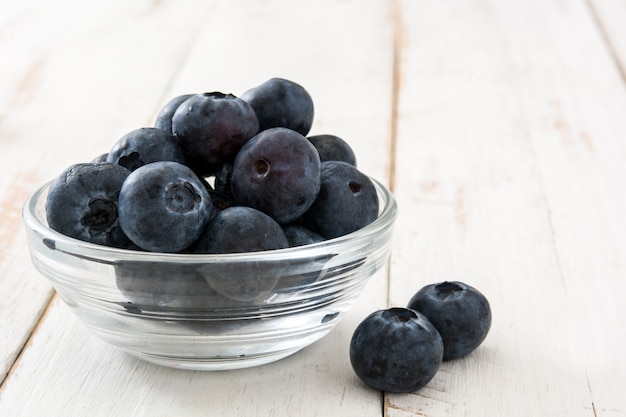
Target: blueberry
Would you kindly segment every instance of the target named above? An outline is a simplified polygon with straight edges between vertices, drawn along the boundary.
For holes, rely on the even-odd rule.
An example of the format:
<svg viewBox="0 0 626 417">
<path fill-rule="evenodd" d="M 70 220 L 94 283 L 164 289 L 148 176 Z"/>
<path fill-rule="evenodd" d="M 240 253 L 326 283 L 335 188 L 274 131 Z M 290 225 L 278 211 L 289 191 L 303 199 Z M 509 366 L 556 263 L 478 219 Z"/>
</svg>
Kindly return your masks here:
<svg viewBox="0 0 626 417">
<path fill-rule="evenodd" d="M 214 254 L 251 252 L 285 248 L 289 245 L 286 237 L 280 225 L 269 216 L 253 208 L 242 206 L 233 206 L 220 211 L 209 223 L 192 248 L 195 253 L 210 253 Z"/>
<path fill-rule="evenodd" d="M 441 365 L 443 353 L 443 343 L 440 335 L 427 318 L 417 311 L 403 308 L 391 308 L 386 310 L 379 310 L 366 317 L 356 328 L 351 339 L 349 352 L 351 364 L 356 375 L 367 385 L 377 390 L 391 392 L 413 392 L 425 386 L 434 376 Z"/>
<path fill-rule="evenodd" d="M 160 252 L 178 252 L 190 246 L 201 234 L 210 217 L 213 208 L 210 197 L 204 185 L 189 168 L 176 162 L 163 161 L 147 164 L 133 171 L 123 183 L 119 198 L 120 225 L 128 237 L 139 247 L 149 251 Z"/>
<path fill-rule="evenodd" d="M 201 236 L 193 247 L 193 251 L 197 253 L 236 253 L 262 251 L 288 247 L 288 241 L 280 225 L 267 215 L 253 208 L 241 206 L 235 206 L 220 211 L 210 222 Z M 213 263 L 200 269 L 210 286 L 223 295 L 234 300 L 247 301 L 256 299 L 270 292 L 276 284 L 285 266 L 279 262 L 255 260 L 246 263 L 242 261 L 234 262 Z"/>
<path fill-rule="evenodd" d="M 92 159 L 90 162 L 95 164 L 96 163 L 106 163 L 107 161 L 108 153 L 104 153 L 102 154 L 101 154 Z"/>
<path fill-rule="evenodd" d="M 154 125 L 154 127 L 163 130 L 167 132 L 172 133 L 172 118 L 175 112 L 180 105 L 189 98 L 193 96 L 193 94 L 184 94 L 175 97 L 169 100 L 161 109 L 157 115 Z"/>
<path fill-rule="evenodd" d="M 297 292 L 307 288 L 314 282 L 318 280 L 323 274 L 324 266 L 333 255 L 321 255 L 303 261 L 299 260 L 295 260 L 291 262 L 291 270 L 297 272 L 290 274 L 283 274 L 273 291 L 279 293 Z M 289 243 L 289 247 L 297 247 L 321 242 L 325 239 L 318 234 L 299 224 L 289 224 L 282 227 Z M 299 265 L 298 269 L 295 268 Z"/>
<path fill-rule="evenodd" d="M 203 276 L 196 270 L 194 265 L 178 263 L 123 261 L 115 266 L 116 280 L 117 286 L 133 305 L 143 311 L 162 308 L 191 309 L 206 309 L 214 306 L 216 294 L 209 286 Z"/>
<path fill-rule="evenodd" d="M 344 235 L 355 231 L 371 223 L 377 218 L 379 209 L 379 202 L 376 190 L 372 181 L 355 167 L 342 161 L 326 161 L 321 164 L 321 186 L 318 196 L 309 209 L 303 216 L 304 225 L 328 239 Z"/>
<path fill-rule="evenodd" d="M 286 128 L 273 128 L 261 132 L 245 144 L 236 157 L 233 168 L 231 187 L 233 195 L 241 204 L 256 208 L 268 214 L 281 224 L 293 222 L 306 212 L 317 196 L 320 186 L 320 162 L 318 154 L 313 145 L 301 134 Z"/>
<path fill-rule="evenodd" d="M 215 190 L 225 194 L 232 194 L 231 182 L 232 184 L 233 162 L 227 162 L 222 164 L 215 174 L 214 182 L 214 186 Z"/>
<path fill-rule="evenodd" d="M 348 143 L 338 136 L 327 134 L 308 136 L 309 141 L 313 144 L 318 151 L 321 162 L 330 161 L 342 161 L 350 164 L 356 167 L 356 157 L 353 150 Z"/>
<path fill-rule="evenodd" d="M 118 200 L 122 184 L 131 172 L 120 166 L 108 163 L 81 163 L 70 166 L 65 170 L 51 183 L 46 202 L 46 215 L 49 226 L 54 230 L 65 235 L 84 241 L 109 246 L 124 248 L 130 246 L 130 241 L 120 227 L 118 215 Z"/>
<path fill-rule="evenodd" d="M 283 230 L 288 240 L 290 247 L 294 247 L 306 245 L 321 242 L 325 240 L 324 237 L 313 231 L 304 226 L 297 224 L 289 224 L 283 226 Z"/>
<path fill-rule="evenodd" d="M 314 116 L 314 107 L 312 99 L 308 92 L 300 85 L 292 81 L 280 78 L 272 78 L 258 86 L 250 89 L 239 96 L 251 105 L 258 117 L 260 130 L 264 130 L 275 127 L 285 127 L 296 131 L 305 136 L 307 135 L 311 128 Z"/>
<path fill-rule="evenodd" d="M 214 214 L 216 215 L 218 211 L 224 210 L 229 207 L 237 206 L 237 203 L 232 196 L 233 195 L 228 194 L 215 190 L 210 190 L 209 193 L 213 204 L 214 210 Z"/>
<path fill-rule="evenodd" d="M 188 165 L 201 176 L 213 175 L 218 168 L 225 162 L 232 161 L 241 147 L 259 131 L 259 125 L 255 112 L 245 101 L 230 94 L 225 94 L 217 92 L 196 94 L 184 101 L 177 109 L 172 118 L 172 131 L 175 135 L 183 151 Z"/>
<path fill-rule="evenodd" d="M 149 163 L 161 161 L 173 161 L 183 164 L 185 160 L 181 149 L 173 135 L 163 130 L 155 128 L 140 128 L 129 132 L 116 141 L 108 153 L 106 161 L 123 166 L 131 171 Z"/>
<path fill-rule="evenodd" d="M 418 291 L 409 301 L 408 308 L 418 310 L 427 317 L 438 330 L 442 337 L 444 345 L 444 360 L 451 360 L 465 356 L 473 351 L 484 341 L 491 326 L 491 312 L 489 303 L 485 296 L 473 287 L 459 281 L 445 282 L 427 285 Z"/>
</svg>

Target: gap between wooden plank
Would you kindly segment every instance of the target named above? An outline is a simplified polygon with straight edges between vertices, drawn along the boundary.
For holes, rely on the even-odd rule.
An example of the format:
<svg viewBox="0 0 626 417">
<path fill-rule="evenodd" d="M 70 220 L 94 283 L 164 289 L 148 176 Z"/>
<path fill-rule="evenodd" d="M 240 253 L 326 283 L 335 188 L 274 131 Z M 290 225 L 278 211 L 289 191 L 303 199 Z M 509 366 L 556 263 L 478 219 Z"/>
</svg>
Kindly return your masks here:
<svg viewBox="0 0 626 417">
<path fill-rule="evenodd" d="M 597 28 L 599 33 L 605 44 L 607 48 L 609 54 L 612 60 L 617 68 L 622 79 L 626 84 L 626 68 L 622 65 L 617 52 L 611 39 L 596 9 L 591 0 L 586 0 L 584 3 L 588 9 L 593 22 Z"/>
<path fill-rule="evenodd" d="M 9 380 L 17 366 L 18 366 L 21 360 L 23 355 L 27 349 L 31 344 L 33 339 L 40 328 L 43 324 L 51 308 L 52 304 L 56 297 L 58 297 L 57 292 L 53 290 L 46 304 L 38 318 L 36 323 L 34 326 L 32 331 L 24 344 L 20 350 L 17 354 L 16 358 L 11 367 L 4 378 L 0 383 L 0 395 L 5 387 L 5 383 Z"/>
<path fill-rule="evenodd" d="M 402 17 L 400 0 L 393 0 L 391 7 L 391 16 L 393 32 L 392 46 L 393 50 L 392 55 L 392 77 L 391 100 L 390 129 L 390 137 L 389 144 L 390 148 L 389 185 L 392 194 L 395 190 L 396 176 L 396 170 L 395 157 L 397 150 L 398 107 L 400 90 L 402 82 L 402 51 L 404 43 L 404 29 Z"/>
<path fill-rule="evenodd" d="M 393 195 L 395 191 L 397 178 L 396 162 L 397 146 L 398 116 L 399 98 L 402 81 L 402 77 L 403 51 L 405 43 L 405 31 L 400 0 L 393 0 L 390 7 L 390 12 L 392 24 L 392 63 L 391 96 L 389 154 L 389 188 Z M 389 261 L 386 266 L 387 286 L 387 305 L 389 308 L 391 289 L 391 275 L 392 271 L 391 262 Z M 386 392 L 381 392 L 381 415 L 384 417 L 388 416 L 389 403 Z"/>
<path fill-rule="evenodd" d="M 186 63 L 194 48 L 198 34 L 202 28 L 207 16 L 214 11 L 216 5 L 211 8 L 207 8 L 203 14 L 203 18 L 199 20 L 197 25 L 191 32 L 187 41 L 184 43 L 185 47 L 181 57 L 164 86 L 160 100 L 156 103 L 155 108 L 152 114 L 155 116 L 159 109 L 164 105 L 172 86 Z M 42 307 L 29 336 L 24 339 L 24 343 L 16 354 L 13 363 L 4 377 L 0 376 L 0 391 L 1 393 L 6 383 L 9 379 L 20 362 L 24 353 L 27 349 L 39 329 L 43 324 L 54 301 L 58 294 L 53 290 L 47 300 L 42 305 Z M 0 114 L 0 119 L 2 118 L 2 114 Z M 41 66 L 40 62 L 37 66 Z"/>
</svg>

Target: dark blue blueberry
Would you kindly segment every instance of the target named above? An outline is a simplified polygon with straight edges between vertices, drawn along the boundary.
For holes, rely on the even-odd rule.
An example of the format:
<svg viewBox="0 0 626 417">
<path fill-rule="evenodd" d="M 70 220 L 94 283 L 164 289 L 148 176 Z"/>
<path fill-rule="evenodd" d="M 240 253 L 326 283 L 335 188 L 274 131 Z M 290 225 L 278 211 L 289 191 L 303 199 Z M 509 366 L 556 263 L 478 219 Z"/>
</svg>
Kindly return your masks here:
<svg viewBox="0 0 626 417">
<path fill-rule="evenodd" d="M 378 217 L 379 202 L 376 190 L 371 180 L 352 165 L 341 161 L 326 161 L 321 164 L 321 185 L 319 193 L 316 199 L 303 217 L 304 225 L 328 239 L 348 234 L 360 229 L 374 221 Z"/>
<path fill-rule="evenodd" d="M 107 161 L 108 153 L 104 153 L 99 155 L 90 161 L 92 163 L 106 163 Z"/>
<path fill-rule="evenodd" d="M 240 97 L 251 105 L 258 117 L 260 130 L 264 130 L 275 127 L 285 127 L 296 131 L 305 136 L 307 135 L 311 128 L 314 116 L 314 105 L 311 96 L 302 86 L 294 82 L 280 78 L 273 78 L 245 92 Z"/>
<path fill-rule="evenodd" d="M 51 183 L 46 202 L 46 215 L 49 226 L 54 230 L 65 235 L 84 241 L 109 246 L 124 248 L 130 246 L 130 241 L 120 227 L 118 214 L 118 199 L 122 185 L 130 173 L 127 169 L 117 165 L 106 163 L 79 163 L 71 166 L 65 170 Z"/>
<path fill-rule="evenodd" d="M 116 141 L 108 153 L 106 161 L 123 166 L 131 171 L 149 163 L 161 161 L 172 161 L 184 164 L 185 160 L 181 149 L 173 135 L 163 130 L 155 128 L 140 128 L 129 132 Z"/>
<path fill-rule="evenodd" d="M 273 291 L 277 293 L 299 292 L 309 287 L 309 285 L 318 280 L 325 273 L 324 266 L 333 255 L 321 255 L 316 257 L 303 260 L 298 259 L 290 262 L 290 270 L 296 273 L 283 274 Z M 299 224 L 291 224 L 282 226 L 290 247 L 298 247 L 321 242 L 325 239 L 316 233 Z M 299 269 L 295 267 L 299 265 Z"/>
<path fill-rule="evenodd" d="M 115 265 L 116 281 L 117 286 L 133 305 L 143 311 L 165 308 L 184 309 L 207 309 L 215 306 L 216 293 L 211 289 L 202 275 L 196 270 L 194 265 L 174 263 L 125 261 Z"/>
<path fill-rule="evenodd" d="M 226 162 L 219 168 L 215 174 L 214 182 L 214 186 L 215 190 L 225 194 L 232 195 L 232 189 L 231 184 L 232 182 L 233 164 L 232 162 Z"/>
<path fill-rule="evenodd" d="M 269 216 L 253 208 L 242 206 L 233 206 L 222 210 L 211 220 L 192 248 L 195 253 L 210 253 L 215 254 L 251 252 L 286 248 L 289 244 L 281 226 Z"/>
<path fill-rule="evenodd" d="M 172 118 L 172 129 L 184 153 L 188 165 L 200 176 L 206 176 L 213 175 L 224 162 L 232 162 L 240 148 L 259 131 L 259 125 L 255 112 L 245 101 L 230 94 L 225 94 L 217 92 L 196 94 L 185 101 L 178 107 Z"/>
<path fill-rule="evenodd" d="M 201 234 L 210 217 L 213 208 L 209 194 L 204 185 L 189 168 L 179 163 L 168 161 L 162 161 L 145 165 L 132 172 L 124 182 L 120 192 L 119 201 L 120 225 L 128 237 L 139 247 L 149 251 L 160 252 L 179 252 L 190 246 Z"/>
<path fill-rule="evenodd" d="M 310 136 L 308 138 L 318 151 L 321 162 L 330 161 L 342 161 L 350 164 L 356 167 L 356 157 L 352 149 L 349 144 L 338 136 L 327 134 L 320 135 Z"/>
<path fill-rule="evenodd" d="M 280 225 L 267 215 L 253 208 L 241 206 L 235 206 L 220 211 L 210 222 L 194 246 L 193 251 L 197 253 L 208 253 L 217 254 L 251 252 L 288 248 L 288 241 Z M 210 286 L 223 295 L 234 300 L 246 301 L 256 299 L 270 292 L 277 283 L 284 265 L 279 262 L 257 260 L 248 262 L 241 260 L 233 262 L 213 263 L 200 268 Z"/>
<path fill-rule="evenodd" d="M 419 311 L 427 317 L 438 330 L 442 337 L 444 345 L 444 360 L 451 360 L 465 356 L 473 351 L 484 341 L 491 326 L 491 312 L 489 303 L 485 296 L 474 288 L 461 282 L 455 281 L 427 285 L 418 291 L 410 300 L 408 307 Z"/>
<path fill-rule="evenodd" d="M 244 145 L 234 161 L 231 186 L 233 195 L 241 204 L 256 208 L 268 214 L 281 224 L 293 222 L 306 212 L 317 196 L 320 186 L 320 162 L 318 154 L 313 145 L 301 134 L 286 128 L 272 128 L 259 133 Z"/>
<path fill-rule="evenodd" d="M 283 230 L 289 242 L 290 247 L 302 246 L 315 243 L 321 242 L 325 240 L 324 237 L 315 232 L 312 231 L 304 226 L 297 224 L 289 224 L 283 226 Z"/>
<path fill-rule="evenodd" d="M 175 97 L 169 100 L 161 109 L 157 115 L 154 125 L 154 127 L 163 130 L 167 132 L 172 133 L 172 118 L 175 112 L 181 104 L 189 98 L 193 96 L 193 94 L 184 94 Z"/>
<path fill-rule="evenodd" d="M 238 205 L 232 196 L 232 195 L 228 194 L 215 190 L 210 190 L 209 192 L 214 208 L 215 215 L 217 212 L 225 209 L 231 207 Z"/>
<path fill-rule="evenodd" d="M 435 328 L 426 317 L 413 310 L 401 308 L 392 308 L 373 312 L 358 325 L 352 336 L 349 353 L 351 364 L 357 376 L 367 385 L 377 390 L 391 392 L 413 392 L 425 386 L 434 376 L 441 365 L 443 353 L 443 343 L 441 337 Z"/>
</svg>

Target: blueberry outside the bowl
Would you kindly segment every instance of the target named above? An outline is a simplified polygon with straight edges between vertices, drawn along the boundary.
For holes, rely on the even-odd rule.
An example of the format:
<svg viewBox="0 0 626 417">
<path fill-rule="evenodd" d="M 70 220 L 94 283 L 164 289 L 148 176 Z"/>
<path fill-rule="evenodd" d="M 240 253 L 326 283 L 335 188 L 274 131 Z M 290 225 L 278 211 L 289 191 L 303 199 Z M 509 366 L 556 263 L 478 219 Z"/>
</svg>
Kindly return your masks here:
<svg viewBox="0 0 626 417">
<path fill-rule="evenodd" d="M 119 212 L 118 201 L 121 187 L 130 172 L 122 166 L 106 163 L 81 163 L 70 166 L 59 175 L 51 184 L 49 189 L 45 207 L 47 221 L 50 228 L 64 235 L 84 241 L 113 247 L 124 248 L 130 246 L 130 241 L 119 225 Z"/>
<path fill-rule="evenodd" d="M 457 281 L 445 282 L 428 285 L 419 290 L 409 301 L 408 307 L 424 314 L 438 330 L 443 340 L 444 348 L 444 360 L 450 360 L 464 357 L 476 349 L 485 339 L 491 326 L 492 315 L 489 303 L 486 297 L 476 289 L 464 283 Z"/>
<path fill-rule="evenodd" d="M 154 127 L 165 131 L 169 133 L 173 133 L 172 128 L 172 118 L 175 112 L 181 104 L 194 95 L 195 94 L 184 94 L 173 97 L 169 100 L 160 110 L 155 120 Z"/>
<path fill-rule="evenodd" d="M 281 224 L 291 223 L 305 213 L 317 196 L 320 186 L 320 163 L 319 156 L 313 145 L 302 135 L 292 130 L 284 128 L 273 128 L 261 132 L 246 143 L 238 153 L 234 163 L 231 183 L 233 196 L 243 205 L 253 207 L 268 214 Z"/>
<path fill-rule="evenodd" d="M 117 140 L 109 151 L 106 160 L 109 162 L 123 166 L 131 171 L 149 163 L 161 161 L 172 161 L 184 164 L 185 160 L 182 151 L 175 138 L 172 134 L 160 129 L 154 128 L 139 128 L 127 133 Z"/>
<path fill-rule="evenodd" d="M 308 136 L 309 141 L 313 144 L 318 151 L 321 162 L 330 161 L 342 161 L 350 164 L 356 167 L 357 164 L 356 157 L 353 150 L 348 143 L 338 136 L 327 134 Z"/>
<path fill-rule="evenodd" d="M 379 210 L 379 201 L 375 186 L 367 176 L 350 164 L 340 161 L 326 161 L 321 164 L 321 186 L 317 197 L 306 213 L 302 216 L 303 224 L 328 239 L 342 236 L 360 229 L 376 220 Z"/>
<path fill-rule="evenodd" d="M 222 164 L 233 160 L 242 146 L 259 131 L 259 124 L 254 110 L 243 100 L 230 94 L 225 94 L 218 92 L 211 92 L 200 94 L 196 94 L 184 101 L 177 109 L 172 118 L 172 131 L 176 137 L 183 151 L 188 165 L 200 176 L 206 176 L 213 175 Z"/>
<path fill-rule="evenodd" d="M 281 78 L 272 78 L 259 85 L 244 92 L 240 97 L 251 105 L 257 115 L 259 122 L 259 130 L 261 131 L 276 127 L 283 127 L 288 128 L 306 136 L 311 129 L 314 117 L 314 105 L 310 94 L 300 85 L 292 81 Z"/>
<path fill-rule="evenodd" d="M 366 317 L 356 328 L 351 339 L 349 352 L 351 364 L 356 375 L 367 385 L 377 390 L 389 392 L 413 392 L 425 386 L 434 376 L 442 363 L 443 351 L 443 343 L 440 335 L 430 321 L 418 311 L 402 308 L 391 308 L 386 310 L 379 310 Z"/>
<path fill-rule="evenodd" d="M 197 240 L 210 218 L 213 207 L 209 194 L 205 186 L 189 168 L 179 163 L 168 161 L 161 161 L 145 165 L 132 172 L 124 182 L 120 191 L 119 202 L 120 226 L 131 240 L 142 249 L 155 252 L 178 252 L 184 250 Z"/>
</svg>

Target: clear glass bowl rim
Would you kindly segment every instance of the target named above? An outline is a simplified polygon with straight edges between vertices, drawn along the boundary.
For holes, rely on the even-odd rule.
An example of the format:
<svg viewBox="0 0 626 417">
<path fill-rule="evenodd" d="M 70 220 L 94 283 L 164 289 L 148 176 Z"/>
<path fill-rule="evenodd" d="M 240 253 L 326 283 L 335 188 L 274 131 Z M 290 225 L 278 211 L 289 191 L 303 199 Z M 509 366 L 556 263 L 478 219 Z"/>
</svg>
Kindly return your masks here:
<svg viewBox="0 0 626 417">
<path fill-rule="evenodd" d="M 235 263 L 239 261 L 245 262 L 296 259 L 305 259 L 323 255 L 331 251 L 337 253 L 352 250 L 362 244 L 367 245 L 384 231 L 392 227 L 397 215 L 397 203 L 391 191 L 376 179 L 369 177 L 376 189 L 379 199 L 379 216 L 374 222 L 352 233 L 314 244 L 304 246 L 255 252 L 220 254 L 196 254 L 147 252 L 115 248 L 86 242 L 64 235 L 49 228 L 45 219 L 44 208 L 37 206 L 47 192 L 51 182 L 46 183 L 34 192 L 25 202 L 22 214 L 25 225 L 43 239 L 49 240 L 55 249 L 75 256 L 116 262 L 130 259 L 134 261 L 174 263 Z"/>
</svg>

